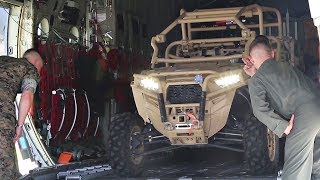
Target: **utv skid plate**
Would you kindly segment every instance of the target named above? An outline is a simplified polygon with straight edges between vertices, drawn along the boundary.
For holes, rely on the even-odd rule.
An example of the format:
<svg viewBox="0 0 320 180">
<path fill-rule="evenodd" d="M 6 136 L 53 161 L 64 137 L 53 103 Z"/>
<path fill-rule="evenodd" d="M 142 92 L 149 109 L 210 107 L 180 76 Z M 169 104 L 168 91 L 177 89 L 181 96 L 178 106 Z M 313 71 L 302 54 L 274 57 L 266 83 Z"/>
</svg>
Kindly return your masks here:
<svg viewBox="0 0 320 180">
<path fill-rule="evenodd" d="M 176 149 L 193 147 L 196 148 L 205 147 L 212 148 L 216 148 L 228 150 L 236 152 L 240 152 L 242 153 L 245 151 L 241 145 L 243 143 L 241 131 L 237 130 L 233 130 L 229 128 L 225 128 L 219 132 L 213 137 L 208 141 L 211 142 L 207 144 L 187 145 L 171 145 L 170 140 L 155 130 L 152 126 L 148 125 L 143 131 L 143 132 L 138 135 L 133 137 L 134 142 L 133 146 L 138 146 L 142 140 L 145 146 L 151 145 L 156 145 L 158 144 L 163 146 L 155 148 L 145 149 L 143 153 L 139 154 L 133 154 L 134 157 L 145 156 L 153 154 L 171 151 Z"/>
</svg>

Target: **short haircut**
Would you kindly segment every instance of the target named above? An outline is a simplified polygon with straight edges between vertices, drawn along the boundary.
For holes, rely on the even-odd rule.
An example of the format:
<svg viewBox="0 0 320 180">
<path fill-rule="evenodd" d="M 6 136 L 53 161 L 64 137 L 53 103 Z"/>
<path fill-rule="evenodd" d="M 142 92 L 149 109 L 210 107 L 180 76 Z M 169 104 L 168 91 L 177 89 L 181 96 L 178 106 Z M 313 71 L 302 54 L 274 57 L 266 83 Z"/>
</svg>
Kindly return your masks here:
<svg viewBox="0 0 320 180">
<path fill-rule="evenodd" d="M 271 51 L 272 49 L 271 45 L 268 38 L 266 36 L 262 35 L 258 35 L 252 42 L 249 47 L 249 54 L 252 50 L 252 49 L 260 45 L 261 45 L 265 46 L 266 50 Z"/>
<path fill-rule="evenodd" d="M 34 48 L 30 48 L 32 49 L 29 49 L 26 51 L 25 52 L 23 55 L 23 57 L 26 57 L 28 54 L 33 53 L 34 53 L 34 52 L 39 54 L 38 50 Z"/>
</svg>

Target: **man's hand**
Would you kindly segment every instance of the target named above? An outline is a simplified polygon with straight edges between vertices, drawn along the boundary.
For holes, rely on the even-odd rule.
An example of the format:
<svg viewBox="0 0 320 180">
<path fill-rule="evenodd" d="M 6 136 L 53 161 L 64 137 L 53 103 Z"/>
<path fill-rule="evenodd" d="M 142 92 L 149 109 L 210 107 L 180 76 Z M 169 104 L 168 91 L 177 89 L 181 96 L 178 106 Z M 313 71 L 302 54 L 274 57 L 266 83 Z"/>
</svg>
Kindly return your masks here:
<svg viewBox="0 0 320 180">
<path fill-rule="evenodd" d="M 246 56 L 248 57 L 242 58 L 242 60 L 245 64 L 246 65 L 250 67 L 254 65 L 253 64 L 251 61 L 251 57 L 250 56 Z"/>
<path fill-rule="evenodd" d="M 15 135 L 13 139 L 14 143 L 15 142 L 21 137 L 22 133 L 22 127 L 17 126 L 16 129 Z"/>
<path fill-rule="evenodd" d="M 251 66 L 245 65 L 243 69 L 247 75 L 249 75 L 251 78 L 256 72 L 256 68 L 253 66 L 249 67 Z"/>
<path fill-rule="evenodd" d="M 241 60 L 245 63 L 245 65 L 243 69 L 247 75 L 249 75 L 251 77 L 255 74 L 257 70 L 256 69 L 253 65 L 253 64 L 250 59 L 250 57 L 246 57 Z"/>
<path fill-rule="evenodd" d="M 289 120 L 289 125 L 287 127 L 284 132 L 284 134 L 289 135 L 293 127 L 294 121 L 294 113 L 291 117 L 290 122 Z"/>
<path fill-rule="evenodd" d="M 19 102 L 18 111 L 18 120 L 17 124 L 21 124 L 20 125 L 24 124 L 24 122 L 31 107 L 33 102 L 34 94 L 30 91 L 23 91 L 21 95 L 20 104 Z M 20 137 L 22 133 L 22 127 L 17 126 L 16 129 L 16 133 L 14 138 L 14 142 L 18 140 Z"/>
</svg>

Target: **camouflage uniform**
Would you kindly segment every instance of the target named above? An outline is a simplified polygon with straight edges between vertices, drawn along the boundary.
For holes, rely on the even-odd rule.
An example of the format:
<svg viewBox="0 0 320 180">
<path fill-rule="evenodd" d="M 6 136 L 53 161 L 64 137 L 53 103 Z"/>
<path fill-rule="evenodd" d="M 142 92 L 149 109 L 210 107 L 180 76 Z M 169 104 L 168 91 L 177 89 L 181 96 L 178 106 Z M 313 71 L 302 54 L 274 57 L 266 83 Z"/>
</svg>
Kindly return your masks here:
<svg viewBox="0 0 320 180">
<path fill-rule="evenodd" d="M 38 82 L 40 78 L 37 70 L 34 66 L 25 59 L 18 59 L 10 57 L 4 56 L 0 56 L 0 175 L 1 179 L 17 179 L 19 175 L 15 160 L 15 152 L 14 147 L 13 138 L 15 134 L 15 123 L 16 123 L 14 102 L 16 95 L 19 91 L 30 91 L 34 93 Z"/>
</svg>

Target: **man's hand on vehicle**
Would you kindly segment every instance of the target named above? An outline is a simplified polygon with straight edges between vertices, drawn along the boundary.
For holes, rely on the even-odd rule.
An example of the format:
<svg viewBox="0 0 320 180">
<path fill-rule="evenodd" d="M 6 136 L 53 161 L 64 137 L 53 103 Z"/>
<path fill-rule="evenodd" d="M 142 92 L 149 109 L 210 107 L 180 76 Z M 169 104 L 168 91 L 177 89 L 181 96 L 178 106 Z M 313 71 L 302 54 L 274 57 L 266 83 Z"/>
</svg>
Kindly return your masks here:
<svg viewBox="0 0 320 180">
<path fill-rule="evenodd" d="M 284 132 L 284 134 L 289 135 L 293 127 L 294 121 L 294 113 L 291 117 L 290 122 L 289 120 L 289 125 L 287 127 Z"/>
</svg>

